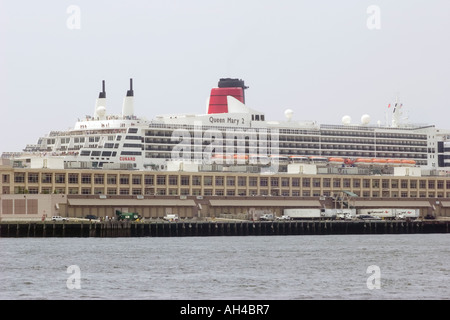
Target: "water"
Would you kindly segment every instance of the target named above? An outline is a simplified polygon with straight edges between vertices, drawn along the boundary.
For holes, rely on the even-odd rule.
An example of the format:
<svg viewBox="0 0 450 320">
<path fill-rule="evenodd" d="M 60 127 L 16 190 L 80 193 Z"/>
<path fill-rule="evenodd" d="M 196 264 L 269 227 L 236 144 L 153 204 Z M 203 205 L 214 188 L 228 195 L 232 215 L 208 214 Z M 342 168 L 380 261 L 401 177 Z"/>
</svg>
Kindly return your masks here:
<svg viewBox="0 0 450 320">
<path fill-rule="evenodd" d="M 0 238 L 0 299 L 140 299 L 239 300 L 348 299 L 450 299 L 450 236 L 446 234 L 407 234 L 403 235 L 259 236 L 227 237 L 147 238 Z M 378 273 L 367 273 L 368 267 L 374 265 L 379 267 L 379 288 L 372 289 L 377 283 L 367 279 Z M 71 265 L 79 266 L 79 273 L 66 273 Z M 79 282 L 73 279 L 79 274 Z"/>
</svg>

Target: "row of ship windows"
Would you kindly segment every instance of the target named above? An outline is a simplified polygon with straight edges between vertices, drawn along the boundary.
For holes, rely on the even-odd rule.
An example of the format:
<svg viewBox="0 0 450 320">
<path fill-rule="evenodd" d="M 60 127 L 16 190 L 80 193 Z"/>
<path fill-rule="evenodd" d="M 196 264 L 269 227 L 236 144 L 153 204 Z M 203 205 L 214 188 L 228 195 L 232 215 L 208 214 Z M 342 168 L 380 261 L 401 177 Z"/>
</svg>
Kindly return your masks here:
<svg viewBox="0 0 450 320">
<path fill-rule="evenodd" d="M 284 144 L 280 143 L 278 149 L 280 154 L 295 155 L 309 155 L 310 149 L 321 150 L 322 154 L 332 156 L 337 154 L 362 156 L 364 154 L 357 154 L 354 152 L 370 151 L 380 153 L 380 152 L 389 153 L 414 153 L 414 157 L 420 157 L 427 152 L 427 148 L 380 146 L 373 147 L 375 146 L 337 145 L 302 145 Z M 151 145 L 131 144 L 124 144 L 123 148 L 135 148 L 152 152 L 165 151 L 172 151 L 173 145 Z M 80 156 L 92 156 L 96 157 L 101 156 L 114 156 L 116 151 L 81 150 Z M 63 146 L 58 150 L 61 151 L 71 150 L 73 151 L 80 150 L 83 146 L 74 146 L 74 148 L 67 148 Z M 119 149 L 119 144 L 105 144 L 104 149 Z M 255 152 L 250 152 L 250 147 L 246 146 L 245 153 L 255 153 L 261 148 L 254 147 Z M 46 149 L 38 149 L 42 151 L 52 152 L 50 147 Z M 224 151 L 228 150 L 229 146 L 225 145 L 223 147 Z M 445 159 L 450 159 L 450 155 L 444 155 Z M 238 153 L 238 147 L 236 147 L 233 152 Z M 310 155 L 319 155 L 319 153 L 315 152 Z M 333 150 L 343 150 L 347 152 L 338 151 L 339 153 Z M 95 149 L 95 145 L 88 146 Z M 428 153 L 433 153 L 431 149 Z M 372 153 L 367 155 L 372 157 Z M 387 156 L 393 157 L 393 154 Z"/>
<path fill-rule="evenodd" d="M 294 137 L 288 135 L 292 135 L 301 137 L 311 135 L 310 139 L 311 138 L 319 139 L 319 136 L 325 136 L 321 139 L 326 139 L 327 136 L 336 136 L 343 137 L 341 136 L 354 137 L 361 137 L 378 138 L 397 139 L 406 140 L 404 139 L 419 140 L 426 140 L 428 136 L 421 134 L 417 134 L 385 133 L 362 132 L 356 131 L 345 132 L 337 131 L 316 131 L 296 129 L 279 129 L 277 133 L 281 136 L 287 134 L 289 138 Z M 161 131 L 155 130 L 148 130 L 144 132 L 145 136 L 166 137 L 171 137 L 173 133 L 173 128 Z M 214 128 L 212 129 L 217 129 L 220 131 L 224 131 L 225 134 L 231 128 L 225 127 L 220 129 Z M 247 136 L 248 135 L 256 134 L 258 132 L 246 132 Z"/>
<path fill-rule="evenodd" d="M 405 147 L 379 146 L 349 145 L 342 146 L 340 145 L 326 145 L 306 144 L 298 145 L 290 144 L 286 144 L 280 143 L 278 147 L 280 150 L 285 149 L 290 151 L 287 153 L 292 153 L 292 150 L 299 149 L 299 150 L 304 149 L 331 150 L 348 150 L 375 151 L 402 152 L 407 152 L 426 153 L 428 149 L 424 148 Z M 171 151 L 173 147 L 172 145 L 145 145 L 144 150 L 152 151 L 159 150 L 164 150 Z M 222 145 L 224 151 L 228 148 L 233 148 L 233 146 Z M 189 145 L 182 145 L 186 148 L 192 148 L 196 146 L 188 144 Z M 251 149 L 249 146 L 245 146 L 246 153 L 249 153 Z M 255 150 L 263 148 L 264 149 L 266 147 L 259 147 L 254 146 L 253 149 Z M 245 148 L 243 146 L 236 148 Z"/>
<path fill-rule="evenodd" d="M 390 133 L 370 132 L 348 131 L 343 132 L 341 131 L 323 131 L 322 130 L 321 135 L 336 136 L 350 136 L 354 137 L 357 136 L 374 137 L 378 138 L 382 137 L 386 138 L 405 139 L 409 139 L 426 140 L 428 136 L 420 134 L 418 135 L 408 134 Z"/>
<path fill-rule="evenodd" d="M 379 140 L 357 139 L 340 139 L 336 138 L 324 139 L 314 139 L 310 137 L 294 137 L 288 138 L 284 137 L 280 137 L 274 141 L 285 142 L 310 143 L 320 143 L 353 144 L 383 145 L 395 145 L 418 146 L 427 146 L 427 141 L 395 140 Z M 145 143 L 160 144 L 176 144 L 180 142 L 178 135 L 175 139 L 169 138 L 145 138 Z M 270 139 L 262 138 L 264 139 L 252 139 L 245 137 L 241 140 L 245 141 L 245 145 L 254 144 L 270 141 Z M 225 144 L 230 141 L 234 141 L 236 139 L 233 137 L 228 137 L 224 136 L 222 139 L 214 138 L 216 140 L 223 141 L 224 145 Z M 210 143 L 209 139 L 203 139 L 202 142 L 204 144 L 208 144 Z M 194 142 L 194 137 L 191 137 L 191 141 Z"/>
<path fill-rule="evenodd" d="M 415 145 L 420 146 L 427 145 L 427 139 L 415 140 L 410 140 L 403 138 L 380 139 L 380 138 L 365 139 L 361 138 L 332 138 L 313 136 L 297 135 L 299 136 L 290 136 L 278 135 L 277 140 L 281 141 L 304 142 L 320 142 L 343 143 L 355 143 L 378 144 L 396 144 Z M 148 135 L 144 138 L 146 143 L 153 143 L 158 142 L 173 143 L 178 141 L 178 136 L 168 133 L 164 135 Z M 255 134 L 242 134 L 242 139 L 251 142 L 257 142 L 261 140 L 267 140 L 267 135 L 262 136 Z M 223 134 L 221 138 L 224 140 L 234 139 L 234 136 L 239 136 L 239 133 L 234 133 L 234 132 L 229 135 Z M 189 138 L 194 139 L 195 137 L 192 133 Z M 199 134 L 200 137 L 203 137 L 203 134 Z"/>
<path fill-rule="evenodd" d="M 114 152 L 110 151 L 102 151 L 104 152 L 98 151 L 92 151 L 83 150 L 80 154 L 80 156 L 85 156 L 100 157 L 98 156 L 107 157 L 112 157 L 116 156 L 117 152 L 115 150 Z"/>
<path fill-rule="evenodd" d="M 108 141 L 121 141 L 122 136 L 120 135 L 107 135 L 109 136 L 104 136 L 106 137 Z M 89 142 L 99 142 L 102 136 L 92 136 L 87 138 L 88 143 Z M 142 140 L 142 136 L 136 136 L 128 135 L 124 138 L 127 140 Z M 74 137 L 73 139 L 74 143 L 84 143 L 86 138 L 86 137 Z M 61 144 L 70 144 L 70 139 L 72 138 L 69 137 L 65 138 L 61 138 L 60 141 Z M 55 138 L 50 138 L 46 141 L 48 145 L 53 145 L 57 142 Z"/>
<path fill-rule="evenodd" d="M 107 140 L 110 141 L 115 141 L 113 140 L 119 141 L 121 140 L 121 136 L 119 134 L 116 138 L 115 134 L 110 136 L 107 136 Z M 86 142 L 85 137 L 76 137 L 72 139 L 74 139 L 74 143 L 82 143 Z M 96 136 L 94 137 L 88 137 L 87 140 L 89 142 L 99 142 L 101 137 L 100 136 Z M 60 141 L 61 144 L 69 144 L 71 138 L 61 138 Z M 46 143 L 49 145 L 54 145 L 56 142 L 56 138 L 51 138 L 53 139 L 47 139 Z"/>
<path fill-rule="evenodd" d="M 413 134 L 393 133 L 377 132 L 369 131 L 365 132 L 357 131 L 330 131 L 324 130 L 318 131 L 303 129 L 279 129 L 278 132 L 280 134 L 305 135 L 322 136 L 337 136 L 360 137 L 382 137 L 392 139 L 402 139 L 425 140 L 427 139 L 427 135 L 421 134 Z M 170 125 L 172 126 L 156 125 L 152 125 L 152 127 L 160 128 L 164 130 L 146 130 L 144 134 L 147 136 L 163 136 L 167 137 L 171 136 L 174 129 L 182 128 L 189 130 L 193 130 L 195 126 L 189 125 Z M 212 130 L 227 131 L 231 129 L 228 127 L 219 127 L 209 126 L 206 129 Z"/>
<path fill-rule="evenodd" d="M 382 147 L 378 146 L 375 150 L 374 148 L 352 146 L 336 147 L 330 147 L 324 146 L 320 147 L 307 145 L 309 146 L 296 147 L 292 146 L 289 147 L 283 146 L 278 147 L 278 153 L 284 155 L 320 155 L 333 156 L 337 155 L 348 156 L 375 156 L 375 151 L 378 156 L 399 157 L 404 157 L 404 153 L 410 153 L 410 158 L 414 158 L 419 157 L 426 158 L 425 153 L 428 151 L 424 148 L 410 148 L 388 147 Z M 84 150 L 80 152 L 80 156 L 107 157 L 116 155 L 116 151 L 98 151 Z M 139 146 L 130 146 L 130 147 L 137 148 L 151 152 L 172 151 L 172 146 L 147 146 L 143 149 Z M 245 154 L 253 153 L 257 153 L 258 148 L 254 148 L 255 152 L 250 152 L 250 148 L 245 148 Z M 130 155 L 128 151 L 122 151 L 121 155 Z M 40 151 L 46 151 L 51 152 L 52 148 L 47 148 L 46 150 L 40 149 Z M 68 150 L 78 150 L 82 147 L 76 147 Z M 444 155 L 444 159 L 450 159 L 450 155 Z M 236 147 L 233 152 L 235 153 L 239 153 Z M 64 151 L 67 149 L 62 147 L 59 151 Z M 228 150 L 226 146 L 222 149 L 225 151 Z M 341 151 L 332 151 L 335 150 L 344 150 L 347 152 Z"/>
<path fill-rule="evenodd" d="M 413 159 L 418 158 L 426 159 L 428 155 L 424 152 L 416 152 L 404 150 L 380 150 L 380 149 L 369 151 L 350 151 L 346 152 L 342 151 L 334 151 L 323 149 L 312 150 L 310 149 L 303 149 L 295 150 L 291 149 L 279 149 L 275 154 L 290 156 L 327 156 L 334 157 L 332 156 L 353 157 L 384 157 L 407 158 Z M 145 151 L 145 158 L 171 158 L 172 154 L 171 149 L 157 149 Z M 178 155 L 184 154 L 182 155 L 190 154 L 192 159 L 198 153 L 192 150 L 182 150 L 175 154 Z M 239 149 L 230 150 L 224 149 L 226 154 L 242 154 Z M 251 153 L 249 149 L 242 153 L 248 155 L 253 153 L 258 154 L 257 150 Z M 199 152 L 201 155 L 210 154 L 206 152 Z M 266 151 L 271 151 L 269 147 L 268 149 L 259 149 Z M 217 152 L 211 152 L 212 155 L 219 153 Z"/>
<path fill-rule="evenodd" d="M 115 151 L 95 151 L 83 150 L 80 154 L 80 156 L 102 157 L 113 157 L 117 155 L 117 152 Z M 142 152 L 138 151 L 123 151 L 119 154 L 122 155 L 131 155 L 138 156 L 142 155 Z"/>
<path fill-rule="evenodd" d="M 426 145 L 426 137 L 423 141 L 411 140 L 406 140 L 409 138 L 397 137 L 393 137 L 390 139 L 351 139 L 329 138 L 321 137 L 323 138 L 300 135 L 296 136 L 286 136 L 280 135 L 277 140 L 282 141 L 305 142 L 320 142 L 343 143 L 377 144 L 397 144 L 423 146 Z M 178 140 L 167 139 L 145 138 L 145 143 L 157 143 L 161 142 L 170 143 L 176 143 Z M 111 135 L 106 137 L 108 141 L 121 141 L 121 135 Z M 139 140 L 143 142 L 144 138 L 140 136 L 135 136 L 127 135 L 124 139 L 131 140 Z M 102 136 L 96 136 L 94 137 L 89 137 L 87 142 L 99 142 Z M 158 137 L 162 136 L 167 137 L 172 137 L 172 132 L 168 132 L 163 135 L 158 135 L 146 134 L 146 136 L 154 136 Z M 84 137 L 74 138 L 74 143 L 84 143 L 85 139 Z M 48 145 L 53 145 L 57 142 L 55 138 L 50 138 L 46 141 Z M 61 138 L 60 143 L 63 144 L 69 144 L 71 138 Z M 251 141 L 258 142 L 258 139 L 250 139 L 251 135 L 244 135 L 246 141 Z M 224 135 L 223 140 L 227 141 L 226 135 Z M 399 140 L 391 140 L 394 138 Z"/>
</svg>

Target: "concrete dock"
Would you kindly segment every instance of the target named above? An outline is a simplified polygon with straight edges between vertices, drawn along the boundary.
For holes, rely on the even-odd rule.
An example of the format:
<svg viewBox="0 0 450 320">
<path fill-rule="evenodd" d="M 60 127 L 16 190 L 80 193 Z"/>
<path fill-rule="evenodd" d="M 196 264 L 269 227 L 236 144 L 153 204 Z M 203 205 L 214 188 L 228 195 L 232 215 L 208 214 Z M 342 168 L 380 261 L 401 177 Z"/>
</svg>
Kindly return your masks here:
<svg viewBox="0 0 450 320">
<path fill-rule="evenodd" d="M 321 235 L 344 234 L 401 234 L 448 233 L 450 221 L 429 220 L 411 221 L 390 220 L 382 221 L 338 221 L 334 220 L 318 221 L 248 221 L 183 221 L 174 222 L 159 221 L 145 222 L 112 221 L 96 222 L 53 222 L 49 221 L 17 222 L 0 222 L 0 237 L 169 237 L 210 236 L 256 236 L 279 235 Z"/>
</svg>

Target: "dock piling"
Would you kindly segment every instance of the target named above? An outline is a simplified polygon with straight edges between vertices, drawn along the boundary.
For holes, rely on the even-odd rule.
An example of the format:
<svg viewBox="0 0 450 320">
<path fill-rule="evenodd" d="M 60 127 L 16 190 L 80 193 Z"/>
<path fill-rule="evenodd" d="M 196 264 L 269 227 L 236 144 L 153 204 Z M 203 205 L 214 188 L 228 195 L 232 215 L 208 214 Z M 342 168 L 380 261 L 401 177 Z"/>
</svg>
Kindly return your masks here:
<svg viewBox="0 0 450 320">
<path fill-rule="evenodd" d="M 286 221 L 197 221 L 163 222 L 159 221 L 146 223 L 142 222 L 118 221 L 90 222 L 87 226 L 85 222 L 76 223 L 72 222 L 29 222 L 25 223 L 13 222 L 0 222 L 0 237 L 127 237 L 168 237 L 191 236 L 216 236 L 303 235 L 350 234 L 398 234 L 421 233 L 448 233 L 450 221 L 428 221 L 423 221 Z"/>
</svg>

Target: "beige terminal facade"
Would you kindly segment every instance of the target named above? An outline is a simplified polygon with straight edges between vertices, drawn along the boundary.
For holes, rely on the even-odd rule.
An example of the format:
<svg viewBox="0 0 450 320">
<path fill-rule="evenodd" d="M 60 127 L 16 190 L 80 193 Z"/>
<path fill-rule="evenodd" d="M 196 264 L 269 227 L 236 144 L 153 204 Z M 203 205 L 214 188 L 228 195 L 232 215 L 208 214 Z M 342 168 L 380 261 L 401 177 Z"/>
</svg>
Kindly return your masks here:
<svg viewBox="0 0 450 320">
<path fill-rule="evenodd" d="M 29 218 L 40 219 L 45 213 L 48 217 L 59 214 L 74 217 L 82 217 L 88 214 L 104 217 L 113 215 L 116 209 L 132 212 L 139 212 L 144 218 L 157 218 L 169 213 L 178 213 L 180 218 L 209 217 L 216 217 L 222 214 L 248 214 L 256 210 L 269 210 L 280 216 L 285 208 L 335 208 L 341 206 L 343 201 L 341 195 L 353 194 L 357 197 L 348 200 L 355 208 L 376 207 L 401 207 L 421 210 L 421 215 L 431 214 L 440 217 L 450 216 L 450 177 L 446 176 L 329 174 L 278 173 L 271 174 L 228 172 L 138 171 L 129 170 L 57 169 L 46 169 L 14 168 L 10 166 L 0 166 L 0 211 L 2 219 L 11 218 Z"/>
</svg>

